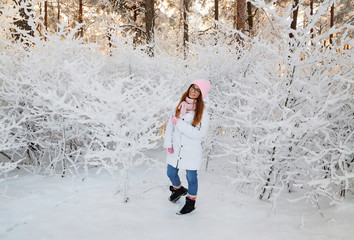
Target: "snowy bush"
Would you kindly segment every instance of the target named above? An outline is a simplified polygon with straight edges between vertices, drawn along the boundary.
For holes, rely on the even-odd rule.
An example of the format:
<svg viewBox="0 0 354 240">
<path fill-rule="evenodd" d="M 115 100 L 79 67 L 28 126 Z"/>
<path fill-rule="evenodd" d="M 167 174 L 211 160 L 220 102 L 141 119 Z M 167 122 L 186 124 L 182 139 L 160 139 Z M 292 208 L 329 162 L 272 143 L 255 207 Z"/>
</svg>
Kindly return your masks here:
<svg viewBox="0 0 354 240">
<path fill-rule="evenodd" d="M 133 45 L 132 36 L 123 37 L 119 34 L 111 36 L 112 47 L 107 55 L 101 45 L 85 43 L 77 37 L 78 28 L 73 29 L 61 24 L 56 34 L 46 35 L 46 42 L 39 36 L 33 37 L 27 33 L 22 34 L 32 41 L 30 45 L 20 41 L 14 42 L 5 38 L 2 47 L 5 51 L 1 57 L 0 84 L 1 90 L 0 101 L 1 107 L 0 116 L 0 149 L 1 157 L 0 176 L 5 176 L 16 168 L 20 168 L 36 174 L 46 174 L 77 175 L 83 169 L 87 176 L 89 167 L 97 167 L 99 172 L 105 170 L 111 173 L 119 183 L 118 191 L 122 191 L 126 201 L 129 182 L 129 171 L 144 164 L 148 169 L 161 165 L 160 159 L 152 159 L 146 155 L 144 151 L 160 147 L 162 128 L 179 96 L 187 86 L 182 71 L 184 64 L 175 64 L 180 60 L 162 53 L 155 59 L 149 58 L 144 51 L 144 46 L 137 48 Z M 2 26 L 5 30 L 9 26 Z"/>
<path fill-rule="evenodd" d="M 153 66 L 149 63 L 146 55 L 130 49 L 116 41 L 117 49 L 109 56 L 98 50 L 99 46 L 84 43 L 74 38 L 75 34 L 63 31 L 49 37 L 46 42 L 41 41 L 25 55 L 20 53 L 11 57 L 2 58 L 1 93 L 1 139 L 0 152 L 9 159 L 1 169 L 1 174 L 5 174 L 18 166 L 34 173 L 54 174 L 59 171 L 63 176 L 69 172 L 78 175 L 80 167 L 87 171 L 91 165 L 113 173 L 120 172 L 120 177 L 124 176 L 123 187 L 127 187 L 128 175 L 130 169 L 144 163 L 153 167 L 156 159 L 150 159 L 144 155 L 144 150 L 156 147 L 161 137 L 158 132 L 165 120 L 161 111 L 170 112 L 171 95 L 169 90 L 173 88 L 166 79 L 175 77 L 157 72 L 146 73 L 145 69 Z"/>
<path fill-rule="evenodd" d="M 214 89 L 210 95 L 213 121 L 212 136 L 208 137 L 213 144 L 210 148 L 210 154 L 215 157 L 233 158 L 230 168 L 232 181 L 240 188 L 250 187 L 255 188 L 261 199 L 270 199 L 276 207 L 276 198 L 284 191 L 300 191 L 306 200 L 317 206 L 318 199 L 329 198 L 333 200 L 342 200 L 347 191 L 353 188 L 354 147 L 353 126 L 353 87 L 350 51 L 343 51 L 344 45 L 351 40 L 347 30 L 343 33 L 340 43 L 324 48 L 322 44 L 313 44 L 328 36 L 327 34 L 319 35 L 312 39 L 308 32 L 310 27 L 297 31 L 296 39 L 262 39 L 260 35 L 254 38 L 248 38 L 243 35 L 244 40 L 242 44 L 236 41 L 228 43 L 228 49 L 211 41 L 197 48 L 195 68 L 208 68 L 207 75 L 213 82 Z M 241 33 L 224 27 L 224 35 L 236 35 Z M 334 31 L 349 29 L 349 24 Z"/>
</svg>

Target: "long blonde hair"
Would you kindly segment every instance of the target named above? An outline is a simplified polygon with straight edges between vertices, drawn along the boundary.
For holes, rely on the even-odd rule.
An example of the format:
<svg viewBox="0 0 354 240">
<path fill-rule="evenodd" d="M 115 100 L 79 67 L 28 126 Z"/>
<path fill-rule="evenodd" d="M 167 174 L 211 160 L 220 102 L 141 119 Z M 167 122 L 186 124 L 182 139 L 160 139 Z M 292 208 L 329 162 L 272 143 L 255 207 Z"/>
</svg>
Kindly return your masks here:
<svg viewBox="0 0 354 240">
<path fill-rule="evenodd" d="M 194 118 L 192 125 L 195 127 L 196 126 L 201 122 L 204 108 L 205 106 L 202 96 L 201 92 L 196 100 L 196 106 Z M 185 101 L 185 100 L 189 93 L 189 91 L 192 85 L 191 85 L 185 93 L 183 93 L 179 103 L 176 108 L 175 111 L 175 116 L 179 117 L 180 115 L 180 111 L 179 107 L 182 102 Z"/>
</svg>

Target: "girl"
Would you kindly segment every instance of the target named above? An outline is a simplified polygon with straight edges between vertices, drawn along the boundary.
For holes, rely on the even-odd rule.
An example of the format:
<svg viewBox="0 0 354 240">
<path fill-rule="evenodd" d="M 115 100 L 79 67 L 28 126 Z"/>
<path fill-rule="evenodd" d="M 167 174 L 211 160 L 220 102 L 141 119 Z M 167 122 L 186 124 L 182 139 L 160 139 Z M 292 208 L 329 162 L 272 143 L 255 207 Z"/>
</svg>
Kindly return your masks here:
<svg viewBox="0 0 354 240">
<path fill-rule="evenodd" d="M 171 195 L 169 200 L 175 202 L 181 197 L 188 193 L 184 207 L 180 210 L 179 214 L 184 214 L 189 213 L 195 209 L 195 203 L 197 195 L 198 185 L 197 172 L 202 162 L 202 154 L 201 139 L 207 132 L 209 120 L 209 116 L 205 107 L 203 99 L 206 97 L 210 88 L 210 82 L 206 80 L 200 79 L 192 82 L 187 91 L 182 95 L 181 99 L 174 112 L 169 120 L 166 128 L 164 146 L 167 152 L 167 174 L 172 184 L 170 187 Z M 181 184 L 178 174 L 179 169 L 186 169 L 186 176 L 188 183 L 188 189 L 184 188 Z"/>
</svg>

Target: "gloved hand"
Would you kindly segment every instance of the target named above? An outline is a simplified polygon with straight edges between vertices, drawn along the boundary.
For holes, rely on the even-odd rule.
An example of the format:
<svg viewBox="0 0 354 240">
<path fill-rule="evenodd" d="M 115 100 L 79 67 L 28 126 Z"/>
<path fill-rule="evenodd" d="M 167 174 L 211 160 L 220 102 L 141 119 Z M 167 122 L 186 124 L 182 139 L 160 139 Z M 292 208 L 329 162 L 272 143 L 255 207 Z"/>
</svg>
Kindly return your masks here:
<svg viewBox="0 0 354 240">
<path fill-rule="evenodd" d="M 165 149 L 168 153 L 172 154 L 174 152 L 173 148 L 167 148 Z"/>
<path fill-rule="evenodd" d="M 179 118 L 175 116 L 172 116 L 171 119 L 173 125 L 176 125 L 179 120 Z"/>
</svg>

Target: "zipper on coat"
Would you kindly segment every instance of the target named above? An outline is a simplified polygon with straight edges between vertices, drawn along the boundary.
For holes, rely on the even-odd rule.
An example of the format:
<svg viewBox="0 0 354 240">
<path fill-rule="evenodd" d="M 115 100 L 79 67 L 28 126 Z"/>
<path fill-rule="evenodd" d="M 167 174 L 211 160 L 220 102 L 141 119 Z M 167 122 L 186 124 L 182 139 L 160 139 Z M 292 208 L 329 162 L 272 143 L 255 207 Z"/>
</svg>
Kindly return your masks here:
<svg viewBox="0 0 354 240">
<path fill-rule="evenodd" d="M 181 146 L 183 145 L 181 145 L 179 150 L 177 163 L 176 168 L 178 168 L 179 160 L 181 159 L 180 155 L 181 151 Z M 180 138 L 180 145 L 181 143 L 182 133 L 181 131 Z"/>
</svg>

